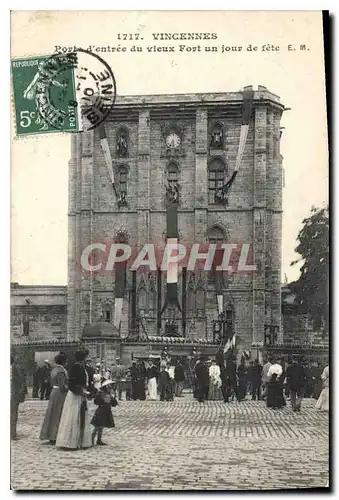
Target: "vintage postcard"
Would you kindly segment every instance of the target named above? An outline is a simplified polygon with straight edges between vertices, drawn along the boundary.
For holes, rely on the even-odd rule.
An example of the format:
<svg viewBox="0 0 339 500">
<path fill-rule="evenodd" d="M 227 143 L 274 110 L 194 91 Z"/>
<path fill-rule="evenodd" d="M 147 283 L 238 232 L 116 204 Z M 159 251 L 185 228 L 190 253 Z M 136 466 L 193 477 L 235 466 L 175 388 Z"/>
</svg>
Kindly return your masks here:
<svg viewBox="0 0 339 500">
<path fill-rule="evenodd" d="M 11 386 L 11 489 L 16 490 L 173 490 L 180 491 L 287 490 L 329 487 L 329 374 L 328 267 L 329 263 L 328 142 L 325 68 L 326 12 L 297 11 L 12 11 L 11 16 Z"/>
</svg>

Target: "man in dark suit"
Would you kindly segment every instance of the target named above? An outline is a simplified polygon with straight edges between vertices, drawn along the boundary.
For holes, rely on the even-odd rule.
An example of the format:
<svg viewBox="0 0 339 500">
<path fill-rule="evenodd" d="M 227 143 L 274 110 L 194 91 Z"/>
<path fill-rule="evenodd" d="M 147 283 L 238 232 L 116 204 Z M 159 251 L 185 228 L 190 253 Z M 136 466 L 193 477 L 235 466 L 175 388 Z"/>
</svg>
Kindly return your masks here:
<svg viewBox="0 0 339 500">
<path fill-rule="evenodd" d="M 305 386 L 306 379 L 306 375 L 303 366 L 299 363 L 297 355 L 292 355 L 292 363 L 288 367 L 286 371 L 287 386 L 288 386 L 290 393 L 291 402 L 292 410 L 295 412 L 299 412 L 301 407 L 301 402 Z"/>
<path fill-rule="evenodd" d="M 51 392 L 51 381 L 50 376 L 51 372 L 51 368 L 50 364 L 48 360 L 45 360 L 44 364 L 41 368 L 40 375 L 40 400 L 44 400 L 44 399 L 48 400 Z"/>
<path fill-rule="evenodd" d="M 14 355 L 11 355 L 11 439 L 17 439 L 17 428 L 18 410 L 19 404 L 24 402 L 27 391 L 27 387 L 26 382 L 25 375 L 22 369 L 16 361 Z"/>
<path fill-rule="evenodd" d="M 180 397 L 182 396 L 183 387 L 185 380 L 185 373 L 184 368 L 180 360 L 178 360 L 174 370 L 175 390 L 175 396 Z"/>
<path fill-rule="evenodd" d="M 262 367 L 258 359 L 255 359 L 254 363 L 250 364 L 249 371 L 249 378 L 251 386 L 252 400 L 256 400 L 256 397 L 259 401 L 260 400 L 261 384 L 261 379 Z"/>
<path fill-rule="evenodd" d="M 92 398 L 94 393 L 93 378 L 95 371 L 94 367 L 92 366 L 92 362 L 90 358 L 88 358 L 85 363 L 85 369 L 87 373 L 88 379 L 88 383 L 87 390 L 90 394 L 90 395 Z"/>
<path fill-rule="evenodd" d="M 32 398 L 37 398 L 39 397 L 40 377 L 40 369 L 37 363 L 35 362 L 34 361 L 33 376 L 33 381 L 32 379 L 33 385 L 32 394 Z"/>
<path fill-rule="evenodd" d="M 229 402 L 229 397 L 234 393 L 238 402 L 241 400 L 238 390 L 237 383 L 236 366 L 236 362 L 234 357 L 233 357 L 228 360 L 227 360 L 226 364 L 225 375 L 227 396 L 225 402 Z"/>
<path fill-rule="evenodd" d="M 209 384 L 209 371 L 207 366 L 205 362 L 205 356 L 200 356 L 200 362 L 196 364 L 195 369 L 195 374 L 197 382 L 197 398 L 199 402 L 204 402 L 204 399 L 207 399 L 206 394 L 208 394 Z"/>
</svg>

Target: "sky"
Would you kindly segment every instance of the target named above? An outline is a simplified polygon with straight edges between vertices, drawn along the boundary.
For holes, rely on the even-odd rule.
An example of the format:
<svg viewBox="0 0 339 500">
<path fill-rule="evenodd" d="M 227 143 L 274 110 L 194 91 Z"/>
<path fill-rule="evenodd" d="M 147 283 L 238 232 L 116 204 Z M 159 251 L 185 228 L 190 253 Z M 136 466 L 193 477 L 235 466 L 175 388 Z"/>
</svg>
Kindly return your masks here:
<svg viewBox="0 0 339 500">
<path fill-rule="evenodd" d="M 113 69 L 119 95 L 144 94 L 158 94 L 238 91 L 247 85 L 264 85 L 273 93 L 279 95 L 283 104 L 290 109 L 284 112 L 281 124 L 284 128 L 281 144 L 285 182 L 283 191 L 282 278 L 291 281 L 298 278 L 299 266 L 290 267 L 290 263 L 298 257 L 294 250 L 303 219 L 309 215 L 312 206 L 321 207 L 328 203 L 328 162 L 326 108 L 321 13 L 300 11 L 226 12 L 165 12 L 73 12 L 34 11 L 30 12 L 11 12 L 11 58 L 53 54 L 56 46 L 66 47 L 77 46 L 87 49 L 89 45 L 95 46 L 126 47 L 126 52 L 99 53 Z M 11 280 L 26 285 L 67 285 L 67 258 L 68 164 L 70 157 L 70 136 L 59 133 L 22 137 L 16 137 L 13 121 L 11 152 Z M 155 41 L 152 33 L 217 33 L 217 39 L 204 42 L 184 41 Z M 218 46 L 218 52 L 179 52 L 179 45 Z M 154 44 L 175 46 L 175 53 L 149 52 L 145 48 Z M 118 33 L 139 34 L 143 41 L 119 40 Z M 240 51 L 222 52 L 222 45 L 242 47 Z M 144 48 L 142 53 L 130 52 L 132 45 L 139 45 Z M 249 44 L 259 47 L 257 51 L 247 51 Z M 305 45 L 307 50 L 300 50 L 300 45 Z"/>
</svg>

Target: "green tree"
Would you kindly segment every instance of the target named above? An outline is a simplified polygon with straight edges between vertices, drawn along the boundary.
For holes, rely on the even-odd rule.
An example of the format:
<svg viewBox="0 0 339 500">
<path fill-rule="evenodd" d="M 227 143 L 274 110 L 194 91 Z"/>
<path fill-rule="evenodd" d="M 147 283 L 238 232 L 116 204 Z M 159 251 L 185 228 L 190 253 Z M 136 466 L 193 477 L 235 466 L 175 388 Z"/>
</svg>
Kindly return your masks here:
<svg viewBox="0 0 339 500">
<path fill-rule="evenodd" d="M 303 226 L 298 235 L 296 251 L 301 257 L 290 264 L 293 265 L 302 262 L 299 279 L 290 285 L 292 291 L 296 296 L 296 302 L 304 307 L 309 314 L 314 323 L 314 327 L 318 328 L 323 324 L 325 332 L 328 332 L 329 306 L 328 307 L 329 287 L 329 212 L 328 207 L 321 209 L 312 207 L 310 216 L 303 220 Z"/>
</svg>

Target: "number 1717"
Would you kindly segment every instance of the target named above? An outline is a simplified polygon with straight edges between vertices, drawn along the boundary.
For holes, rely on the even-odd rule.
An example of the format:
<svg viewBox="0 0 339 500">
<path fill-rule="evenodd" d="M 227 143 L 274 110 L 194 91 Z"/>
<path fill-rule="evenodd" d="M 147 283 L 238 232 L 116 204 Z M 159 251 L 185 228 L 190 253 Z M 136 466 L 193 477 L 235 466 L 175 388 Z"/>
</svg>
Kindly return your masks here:
<svg viewBox="0 0 339 500">
<path fill-rule="evenodd" d="M 140 34 L 136 34 L 118 33 L 117 36 L 118 40 L 136 40 L 136 41 L 140 39 Z"/>
</svg>

